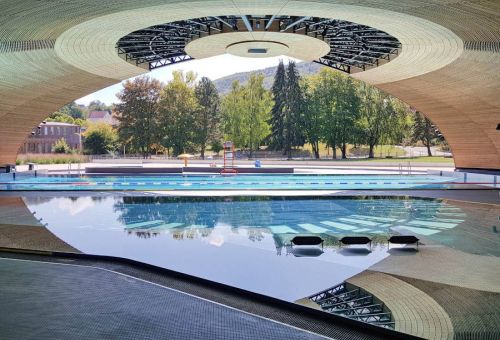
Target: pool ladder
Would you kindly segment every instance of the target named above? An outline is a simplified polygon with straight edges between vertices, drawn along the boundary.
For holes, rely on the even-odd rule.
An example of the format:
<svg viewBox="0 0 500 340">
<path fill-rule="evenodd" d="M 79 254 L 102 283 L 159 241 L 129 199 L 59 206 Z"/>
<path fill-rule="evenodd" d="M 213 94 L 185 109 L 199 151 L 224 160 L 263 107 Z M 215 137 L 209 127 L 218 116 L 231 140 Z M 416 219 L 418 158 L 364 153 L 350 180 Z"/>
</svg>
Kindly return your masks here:
<svg viewBox="0 0 500 340">
<path fill-rule="evenodd" d="M 407 162 L 406 168 L 404 164 L 401 163 L 400 162 L 398 167 L 399 175 L 407 174 L 410 175 L 412 174 L 412 170 L 411 163 L 409 162 Z"/>
<path fill-rule="evenodd" d="M 79 162 L 78 161 L 76 170 L 79 177 L 80 175 L 81 177 L 81 163 Z M 73 169 L 72 168 L 72 163 L 68 163 L 68 175 L 71 175 Z"/>
</svg>

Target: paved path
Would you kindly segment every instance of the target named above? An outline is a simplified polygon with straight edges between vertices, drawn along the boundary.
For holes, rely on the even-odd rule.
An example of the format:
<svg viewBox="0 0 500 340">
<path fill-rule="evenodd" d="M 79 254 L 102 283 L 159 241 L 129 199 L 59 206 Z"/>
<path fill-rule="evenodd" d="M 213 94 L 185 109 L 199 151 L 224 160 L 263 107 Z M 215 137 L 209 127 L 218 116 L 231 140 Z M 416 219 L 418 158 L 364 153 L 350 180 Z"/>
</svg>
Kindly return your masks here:
<svg viewBox="0 0 500 340">
<path fill-rule="evenodd" d="M 321 336 L 253 315 L 128 276 L 97 268 L 78 266 L 4 259 L 0 259 L 0 337 L 6 339 L 222 339 L 321 339 Z"/>
<path fill-rule="evenodd" d="M 383 260 L 370 267 L 370 270 L 424 280 L 461 287 L 491 292 L 500 293 L 500 258 L 493 256 L 486 256 L 471 254 L 458 250 L 453 249 L 424 240 L 424 245 L 419 247 L 420 251 L 416 252 L 410 250 L 390 249 L 391 255 Z"/>
<path fill-rule="evenodd" d="M 453 327 L 450 318 L 446 312 L 435 300 L 425 293 L 412 285 L 392 276 L 382 273 L 369 271 L 365 271 L 347 280 L 347 282 L 362 288 L 374 295 L 384 303 L 391 310 L 395 323 L 395 330 L 428 339 L 453 339 Z"/>
</svg>

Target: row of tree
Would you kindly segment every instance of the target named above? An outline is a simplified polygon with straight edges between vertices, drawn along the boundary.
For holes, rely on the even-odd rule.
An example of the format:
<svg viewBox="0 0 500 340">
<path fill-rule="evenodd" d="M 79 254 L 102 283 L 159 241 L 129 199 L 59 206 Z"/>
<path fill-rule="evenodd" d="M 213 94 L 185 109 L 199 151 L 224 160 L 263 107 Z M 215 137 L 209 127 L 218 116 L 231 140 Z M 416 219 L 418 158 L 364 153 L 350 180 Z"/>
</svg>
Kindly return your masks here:
<svg viewBox="0 0 500 340">
<path fill-rule="evenodd" d="M 265 89 L 263 74 L 252 74 L 245 85 L 235 81 L 230 92 L 221 99 L 213 82 L 205 76 L 198 81 L 195 73 L 174 71 L 172 80 L 165 84 L 145 76 L 126 81 L 117 96 L 120 101 L 113 109 L 119 123 L 116 130 L 109 126 L 82 123 L 87 113 L 72 102 L 52 115 L 49 119 L 85 124 L 84 143 L 85 152 L 94 154 L 105 153 L 125 148 L 131 153 L 140 153 L 146 157 L 152 153 L 159 152 L 176 155 L 186 152 L 199 152 L 203 158 L 207 149 L 217 152 L 222 148 L 221 141 L 232 140 L 238 148 L 247 150 L 250 155 L 264 145 L 273 150 L 278 150 L 290 158 L 293 150 L 310 143 L 315 158 L 319 158 L 321 143 L 333 149 L 334 159 L 339 151 L 342 158 L 347 158 L 347 145 L 368 146 L 369 157 L 374 157 L 375 146 L 383 144 L 409 144 L 419 141 L 428 147 L 428 154 L 432 155 L 430 147 L 440 139 L 440 134 L 430 121 L 418 113 L 412 112 L 406 104 L 373 87 L 358 81 L 342 73 L 325 68 L 318 73 L 308 77 L 301 78 L 293 61 L 286 66 L 280 61 L 271 90 Z M 94 109 L 109 109 L 102 103 L 96 102 L 92 104 Z"/>
<path fill-rule="evenodd" d="M 317 75 L 307 78 L 302 87 L 305 104 L 304 113 L 304 131 L 307 141 L 311 144 L 315 157 L 319 156 L 318 151 L 319 141 L 324 142 L 333 149 L 333 157 L 336 158 L 336 149 L 340 150 L 342 158 L 346 158 L 347 144 L 360 145 L 367 145 L 369 149 L 369 157 L 373 159 L 375 146 L 382 144 L 400 144 L 410 132 L 412 115 L 408 107 L 400 101 L 383 93 L 377 89 L 338 72 L 323 68 Z"/>
<path fill-rule="evenodd" d="M 315 158 L 319 158 L 320 143 L 324 143 L 333 150 L 333 158 L 337 158 L 337 149 L 343 158 L 347 158 L 347 145 L 368 145 L 369 157 L 373 159 L 375 146 L 383 144 L 408 144 L 420 141 L 428 147 L 428 155 L 432 155 L 430 147 L 439 139 L 439 133 L 431 122 L 418 113 L 412 112 L 408 106 L 399 100 L 384 93 L 376 88 L 356 80 L 342 73 L 325 68 L 315 75 L 301 79 L 294 62 L 290 62 L 286 68 L 281 61 L 278 66 L 270 96 L 262 85 L 262 77 L 253 75 L 245 88 L 235 83 L 230 93 L 223 99 L 222 114 L 225 123 L 223 133 L 225 137 L 234 141 L 238 147 L 247 148 L 251 153 L 264 143 L 274 150 L 280 150 L 290 158 L 294 149 L 310 144 Z"/>
<path fill-rule="evenodd" d="M 125 82 L 123 90 L 118 94 L 120 103 L 115 106 L 115 113 L 120 123 L 118 127 L 118 135 L 122 144 L 127 146 L 130 150 L 139 152 L 146 156 L 154 151 L 171 152 L 175 155 L 185 152 L 199 150 L 203 158 L 208 145 L 217 148 L 221 138 L 219 134 L 220 116 L 220 101 L 218 93 L 212 81 L 205 77 L 196 83 L 196 76 L 192 71 L 184 74 L 180 71 L 174 71 L 172 80 L 165 85 L 154 79 L 144 76 Z"/>
</svg>

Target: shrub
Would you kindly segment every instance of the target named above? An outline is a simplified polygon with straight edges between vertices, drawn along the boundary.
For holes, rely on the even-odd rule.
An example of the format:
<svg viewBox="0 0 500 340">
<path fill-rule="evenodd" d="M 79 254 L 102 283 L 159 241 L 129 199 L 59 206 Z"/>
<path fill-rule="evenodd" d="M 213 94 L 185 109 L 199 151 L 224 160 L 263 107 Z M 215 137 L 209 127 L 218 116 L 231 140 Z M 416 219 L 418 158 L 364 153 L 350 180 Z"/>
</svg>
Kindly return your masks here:
<svg viewBox="0 0 500 340">
<path fill-rule="evenodd" d="M 55 153 L 59 153 L 61 154 L 66 153 L 70 153 L 71 151 L 71 149 L 64 138 L 60 138 L 62 139 L 57 140 L 54 145 L 53 150 Z"/>
<path fill-rule="evenodd" d="M 91 154 L 106 154 L 115 150 L 118 137 L 116 131 L 109 125 L 100 123 L 102 124 L 95 124 L 89 125 L 87 130 L 84 134 L 84 145 L 86 153 Z"/>
<path fill-rule="evenodd" d="M 80 163 L 87 162 L 88 157 L 84 156 L 75 154 L 19 154 L 15 164 L 19 165 L 28 163 L 45 164 L 57 164 L 76 163 Z"/>
<path fill-rule="evenodd" d="M 213 141 L 211 144 L 211 150 L 217 154 L 218 156 L 219 152 L 223 149 L 223 146 L 220 141 Z"/>
</svg>

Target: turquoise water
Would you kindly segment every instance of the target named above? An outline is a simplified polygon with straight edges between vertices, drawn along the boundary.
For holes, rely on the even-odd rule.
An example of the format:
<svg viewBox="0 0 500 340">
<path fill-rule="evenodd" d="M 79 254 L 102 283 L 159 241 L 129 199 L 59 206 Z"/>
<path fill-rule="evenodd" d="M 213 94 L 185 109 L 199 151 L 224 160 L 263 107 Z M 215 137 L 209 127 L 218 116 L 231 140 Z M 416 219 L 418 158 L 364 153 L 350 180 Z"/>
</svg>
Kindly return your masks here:
<svg viewBox="0 0 500 340">
<path fill-rule="evenodd" d="M 0 182 L 0 190 L 42 190 L 46 191 L 69 190 L 83 191 L 96 190 L 247 190 L 251 189 L 256 190 L 338 190 L 347 189 L 351 190 L 362 189 L 444 189 L 451 188 L 457 184 L 454 178 L 426 175 L 413 175 L 409 176 L 393 175 L 271 175 L 240 175 L 232 176 L 210 175 L 176 175 L 154 176 L 107 176 L 83 177 L 53 176 L 21 178 Z"/>
<path fill-rule="evenodd" d="M 30 195 L 23 198 L 29 210 L 56 236 L 80 251 L 87 253 L 125 257 L 212 280 L 286 300 L 293 301 L 338 284 L 390 256 L 419 256 L 413 252 L 393 253 L 403 246 L 394 245 L 388 250 L 386 240 L 391 234 L 416 234 L 427 246 L 429 241 L 451 247 L 465 239 L 468 247 L 498 255 L 499 234 L 492 233 L 491 226 L 497 217 L 496 213 L 479 205 L 456 205 L 447 201 L 401 197 L 369 197 L 365 196 L 336 198 L 320 197 L 313 198 L 295 197 L 233 197 L 203 198 L 110 196 L 46 197 L 34 197 Z M 325 240 L 324 247 L 290 247 L 290 239 L 298 235 L 318 235 Z M 339 239 L 344 236 L 368 236 L 374 240 L 372 250 L 364 246 L 340 247 Z"/>
</svg>

